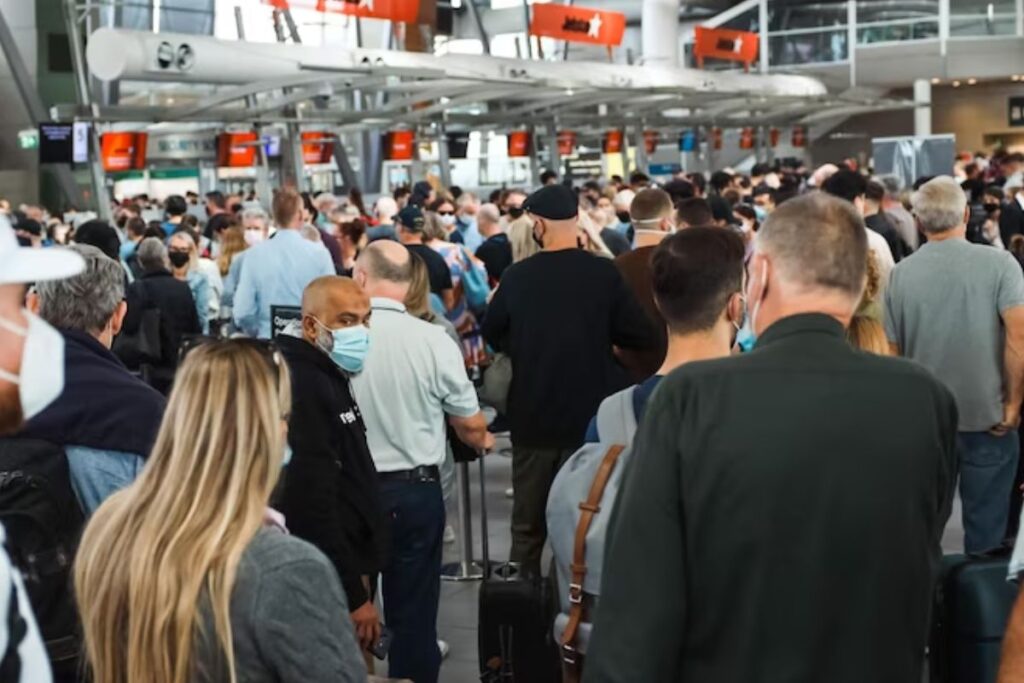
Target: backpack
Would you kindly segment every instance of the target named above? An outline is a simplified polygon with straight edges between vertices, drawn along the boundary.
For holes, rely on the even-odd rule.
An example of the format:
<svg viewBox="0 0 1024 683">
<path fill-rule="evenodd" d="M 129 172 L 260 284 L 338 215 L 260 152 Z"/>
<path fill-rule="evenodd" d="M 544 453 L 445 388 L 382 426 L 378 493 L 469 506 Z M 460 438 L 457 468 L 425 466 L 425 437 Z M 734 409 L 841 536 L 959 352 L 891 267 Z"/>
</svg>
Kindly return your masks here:
<svg viewBox="0 0 1024 683">
<path fill-rule="evenodd" d="M 485 309 L 490 291 L 486 271 L 478 267 L 465 248 L 460 248 L 463 267 L 461 282 L 469 308 L 476 313 Z"/>
<path fill-rule="evenodd" d="M 6 531 L 6 544 L 12 564 L 21 572 L 29 602 L 36 617 L 55 673 L 76 671 L 81 647 L 78 619 L 72 584 L 72 565 L 85 518 L 72 486 L 66 455 L 61 446 L 37 439 L 0 438 L 0 519 Z"/>
<path fill-rule="evenodd" d="M 599 598 L 606 536 L 611 515 L 637 428 L 633 400 L 636 387 L 632 387 L 607 397 L 598 408 L 597 424 L 600 443 L 585 444 L 568 459 L 556 476 L 550 490 L 546 510 L 548 532 L 553 552 L 558 584 L 560 612 L 555 619 L 554 634 L 560 642 L 566 681 L 578 680 L 580 673 L 580 655 L 585 655 L 593 623 L 584 620 L 584 609 L 591 618 Z"/>
</svg>

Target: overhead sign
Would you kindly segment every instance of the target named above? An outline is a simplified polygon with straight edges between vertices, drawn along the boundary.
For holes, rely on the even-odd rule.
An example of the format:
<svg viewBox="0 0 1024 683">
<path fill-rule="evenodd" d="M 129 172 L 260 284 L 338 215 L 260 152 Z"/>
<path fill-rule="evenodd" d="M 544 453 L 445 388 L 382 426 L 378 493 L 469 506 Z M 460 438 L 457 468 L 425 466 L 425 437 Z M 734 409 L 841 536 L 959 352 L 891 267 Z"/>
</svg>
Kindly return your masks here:
<svg viewBox="0 0 1024 683">
<path fill-rule="evenodd" d="M 807 141 L 807 131 L 806 127 L 797 125 L 793 129 L 791 143 L 794 148 L 802 148 L 806 147 Z"/>
<path fill-rule="evenodd" d="M 679 150 L 682 152 L 696 152 L 698 139 L 697 132 L 694 130 L 688 130 L 682 134 L 679 140 Z"/>
<path fill-rule="evenodd" d="M 218 167 L 237 168 L 251 167 L 255 163 L 258 140 L 257 132 L 228 133 L 224 133 L 218 136 L 218 144 L 217 163 Z"/>
<path fill-rule="evenodd" d="M 74 123 L 44 123 L 39 126 L 37 145 L 39 149 L 39 163 L 88 163 L 88 146 L 89 124 L 80 122 Z"/>
<path fill-rule="evenodd" d="M 658 131 L 654 130 L 645 130 L 643 133 L 645 148 L 647 154 L 654 154 L 660 141 L 660 135 Z"/>
<path fill-rule="evenodd" d="M 695 30 L 695 38 L 693 51 L 698 67 L 703 68 L 705 58 L 712 58 L 743 63 L 748 71 L 752 63 L 757 60 L 759 52 L 759 37 L 756 33 L 735 30 L 697 26 Z"/>
<path fill-rule="evenodd" d="M 22 149 L 37 149 L 39 146 L 39 131 L 36 129 L 26 129 L 18 132 L 19 147 Z"/>
<path fill-rule="evenodd" d="M 605 133 L 603 144 L 603 154 L 619 154 L 623 152 L 624 138 L 622 130 L 612 130 Z"/>
<path fill-rule="evenodd" d="M 214 160 L 217 156 L 217 137 L 209 132 L 182 132 L 167 134 L 149 134 L 146 149 L 146 156 L 149 161 L 166 161 L 179 160 L 183 161 L 200 160 Z"/>
<path fill-rule="evenodd" d="M 743 150 L 748 150 L 753 149 L 757 144 L 757 136 L 753 127 L 744 127 L 741 131 L 739 142 L 739 148 Z"/>
<path fill-rule="evenodd" d="M 532 5 L 532 17 L 529 28 L 530 35 L 574 42 L 580 42 L 610 46 L 618 46 L 622 42 L 626 25 L 626 17 L 623 13 L 550 3 Z"/>
<path fill-rule="evenodd" d="M 131 170 L 143 170 L 146 166 L 147 134 L 134 132 L 111 132 L 101 135 L 101 158 L 104 171 L 109 172 L 121 172 Z"/>
<path fill-rule="evenodd" d="M 293 8 L 312 9 L 321 12 L 328 12 L 339 13 L 351 16 L 389 20 L 397 22 L 414 23 L 418 22 L 420 5 L 419 0 L 264 0 L 264 4 L 270 5 L 277 9 L 285 10 Z"/>
<path fill-rule="evenodd" d="M 1010 97 L 1008 103 L 1009 125 L 1013 127 L 1019 127 L 1024 126 L 1024 97 Z"/>
<path fill-rule="evenodd" d="M 301 332 L 302 311 L 301 307 L 294 306 L 272 305 L 271 308 L 272 338 L 284 333 L 295 332 Z"/>
<path fill-rule="evenodd" d="M 330 133 L 318 131 L 307 131 L 301 133 L 302 145 L 303 163 L 309 165 L 316 165 L 329 163 L 334 153 L 334 136 Z"/>
<path fill-rule="evenodd" d="M 391 161 L 407 161 L 413 159 L 414 151 L 414 132 L 410 130 L 401 130 L 388 132 L 384 136 L 384 159 Z"/>
<path fill-rule="evenodd" d="M 508 157 L 524 157 L 529 156 L 531 150 L 532 134 L 528 131 L 514 131 L 508 134 Z"/>
<path fill-rule="evenodd" d="M 601 152 L 580 152 L 576 158 L 567 159 L 565 162 L 565 174 L 567 178 L 573 181 L 582 181 L 599 178 L 603 175 L 603 165 Z"/>
<path fill-rule="evenodd" d="M 557 140 L 558 152 L 560 156 L 569 156 L 575 151 L 577 140 L 577 134 L 573 131 L 564 130 L 557 133 Z"/>
</svg>

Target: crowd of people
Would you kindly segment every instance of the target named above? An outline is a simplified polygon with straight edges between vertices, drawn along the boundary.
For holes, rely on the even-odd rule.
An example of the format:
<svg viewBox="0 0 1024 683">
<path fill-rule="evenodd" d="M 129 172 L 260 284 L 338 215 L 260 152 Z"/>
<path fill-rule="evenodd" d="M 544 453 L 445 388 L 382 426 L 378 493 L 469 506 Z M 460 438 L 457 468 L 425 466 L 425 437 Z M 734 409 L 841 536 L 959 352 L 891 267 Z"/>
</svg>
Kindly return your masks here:
<svg viewBox="0 0 1024 683">
<path fill-rule="evenodd" d="M 621 469 L 600 567 L 583 568 L 554 547 L 560 589 L 593 626 L 582 641 L 551 633 L 562 645 L 565 681 L 920 681 L 943 536 L 958 485 L 968 554 L 1009 554 L 1018 533 L 1022 477 L 1019 431 L 1024 385 L 1024 155 L 959 158 L 954 173 L 904 184 L 895 176 L 874 177 L 853 165 L 756 164 L 747 172 L 683 173 L 659 185 L 642 173 L 574 186 L 548 171 L 535 189 L 502 189 L 486 197 L 424 180 L 365 204 L 357 189 L 345 197 L 277 189 L 270 208 L 242 195 L 135 197 L 116 203 L 114 225 L 75 211 L 52 219 L 42 207 L 0 205 L 0 503 L 8 554 L 0 553 L 0 681 L 366 681 L 386 655 L 388 676 L 420 683 L 438 682 L 444 653 L 436 627 L 453 453 L 488 454 L 498 432 L 509 431 L 512 447 L 511 559 L 526 576 L 540 576 L 553 506 L 553 483 L 582 448 L 613 446 Z M 1024 607 L 1010 620 L 1000 682 L 1024 678 Z M 490 420 L 481 407 L 481 383 L 500 393 Z M 606 418 L 612 408 L 627 413 L 624 431 Z"/>
</svg>

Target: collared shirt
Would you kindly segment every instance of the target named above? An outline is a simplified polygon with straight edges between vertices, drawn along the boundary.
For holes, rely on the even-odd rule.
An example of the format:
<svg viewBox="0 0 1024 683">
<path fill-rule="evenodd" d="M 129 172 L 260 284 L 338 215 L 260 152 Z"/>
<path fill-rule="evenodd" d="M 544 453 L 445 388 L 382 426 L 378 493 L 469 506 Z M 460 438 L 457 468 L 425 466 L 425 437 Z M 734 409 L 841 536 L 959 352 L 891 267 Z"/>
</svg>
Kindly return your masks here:
<svg viewBox="0 0 1024 683">
<path fill-rule="evenodd" d="M 306 240 L 295 230 L 278 230 L 273 239 L 262 242 L 247 250 L 244 266 L 241 271 L 233 302 L 233 314 L 236 325 L 247 334 L 269 339 L 271 335 L 271 306 L 300 306 L 303 292 L 307 285 L 318 277 L 336 274 L 329 252 L 322 245 Z"/>
<path fill-rule="evenodd" d="M 456 228 L 456 233 L 452 235 L 451 241 L 463 244 L 471 253 L 475 253 L 478 247 L 483 243 L 484 239 L 479 232 L 476 220 L 471 218 L 457 217 L 455 226 Z M 457 237 L 462 239 L 455 239 Z"/>
<path fill-rule="evenodd" d="M 470 417 L 479 411 L 476 392 L 466 373 L 461 351 L 441 328 L 407 314 L 405 307 L 396 301 L 383 298 L 372 298 L 373 315 L 370 328 L 370 346 L 363 371 L 352 378 L 352 389 L 365 421 L 369 446 L 378 472 L 402 471 L 419 466 L 441 465 L 446 453 L 445 415 Z"/>
</svg>

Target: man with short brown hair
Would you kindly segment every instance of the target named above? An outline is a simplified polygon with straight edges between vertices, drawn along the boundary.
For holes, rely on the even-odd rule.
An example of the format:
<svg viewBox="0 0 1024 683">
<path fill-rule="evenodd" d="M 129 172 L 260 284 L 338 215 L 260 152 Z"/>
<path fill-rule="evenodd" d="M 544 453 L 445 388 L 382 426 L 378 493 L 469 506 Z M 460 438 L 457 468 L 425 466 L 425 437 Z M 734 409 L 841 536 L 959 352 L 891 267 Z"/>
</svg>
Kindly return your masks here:
<svg viewBox="0 0 1024 683">
<path fill-rule="evenodd" d="M 271 338 L 271 306 L 300 306 L 304 288 L 317 277 L 335 274 L 335 269 L 329 253 L 322 244 L 303 239 L 298 230 L 302 227 L 302 199 L 293 189 L 283 189 L 274 197 L 272 212 L 277 229 L 273 239 L 259 243 L 247 250 L 233 301 L 233 317 L 238 328 L 252 337 Z"/>
</svg>

